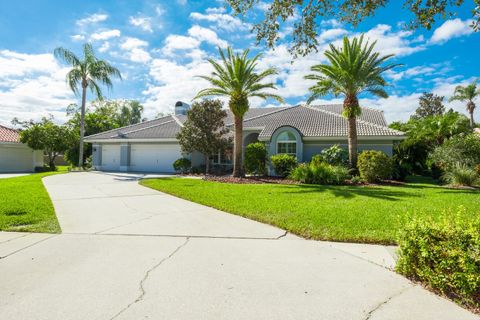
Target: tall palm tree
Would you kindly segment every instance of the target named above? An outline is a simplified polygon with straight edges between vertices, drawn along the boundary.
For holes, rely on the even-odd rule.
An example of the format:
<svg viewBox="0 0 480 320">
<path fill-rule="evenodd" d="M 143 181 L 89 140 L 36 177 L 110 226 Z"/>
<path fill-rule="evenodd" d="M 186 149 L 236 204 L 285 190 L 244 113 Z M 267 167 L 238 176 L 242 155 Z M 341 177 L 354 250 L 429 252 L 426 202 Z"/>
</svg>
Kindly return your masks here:
<svg viewBox="0 0 480 320">
<path fill-rule="evenodd" d="M 382 98 L 387 98 L 388 96 L 384 88 L 387 84 L 382 74 L 400 64 L 389 64 L 383 65 L 386 61 L 394 56 L 393 54 L 381 56 L 378 52 L 373 52 L 376 42 L 369 44 L 362 35 L 358 38 L 354 38 L 350 40 L 345 36 L 343 40 L 343 47 L 338 48 L 331 44 L 329 49 L 324 53 L 330 64 L 320 64 L 312 66 L 310 70 L 316 73 L 305 76 L 305 79 L 313 80 L 317 83 L 309 88 L 311 95 L 307 103 L 309 104 L 314 100 L 327 94 L 340 95 L 344 96 L 343 107 L 343 116 L 348 119 L 348 137 L 349 161 L 352 168 L 356 168 L 357 158 L 357 138 L 356 119 L 361 113 L 361 109 L 359 105 L 358 96 L 362 93 L 366 92 Z"/>
<path fill-rule="evenodd" d="M 62 47 L 59 47 L 54 50 L 55 57 L 65 62 L 71 66 L 71 70 L 67 73 L 66 80 L 71 90 L 78 95 L 81 88 L 82 100 L 81 109 L 80 132 L 79 166 L 83 166 L 83 155 L 85 124 L 85 114 L 87 91 L 88 88 L 97 98 L 102 99 L 102 92 L 99 83 L 105 85 L 108 89 L 112 88 L 112 82 L 111 77 L 116 77 L 121 79 L 121 75 L 119 70 L 112 66 L 106 61 L 98 59 L 95 55 L 91 44 L 87 43 L 83 45 L 83 57 L 79 57 L 69 50 Z"/>
<path fill-rule="evenodd" d="M 449 99 L 450 102 L 455 100 L 462 101 L 467 101 L 467 105 L 466 108 L 469 113 L 470 117 L 470 124 L 473 129 L 474 125 L 475 125 L 474 120 L 474 111 L 476 107 L 474 100 L 480 96 L 480 88 L 477 89 L 477 79 L 474 82 L 466 86 L 457 86 L 454 91 L 454 95 Z"/>
<path fill-rule="evenodd" d="M 249 107 L 249 98 L 256 97 L 263 99 L 272 98 L 282 103 L 284 99 L 275 94 L 263 91 L 265 89 L 277 89 L 274 83 L 261 83 L 268 77 L 277 74 L 276 68 L 269 68 L 260 72 L 255 71 L 260 54 L 255 55 L 253 58 L 248 58 L 249 50 L 245 50 L 242 54 L 234 54 L 232 48 L 228 47 L 226 53 L 219 48 L 219 51 L 222 61 L 218 62 L 213 59 L 208 60 L 214 69 L 210 76 L 199 76 L 208 81 L 213 87 L 200 90 L 194 99 L 207 96 L 225 96 L 229 98 L 228 105 L 234 116 L 235 137 L 234 138 L 234 165 L 233 176 L 240 177 L 244 175 L 242 162 L 243 128 L 243 118 Z"/>
</svg>

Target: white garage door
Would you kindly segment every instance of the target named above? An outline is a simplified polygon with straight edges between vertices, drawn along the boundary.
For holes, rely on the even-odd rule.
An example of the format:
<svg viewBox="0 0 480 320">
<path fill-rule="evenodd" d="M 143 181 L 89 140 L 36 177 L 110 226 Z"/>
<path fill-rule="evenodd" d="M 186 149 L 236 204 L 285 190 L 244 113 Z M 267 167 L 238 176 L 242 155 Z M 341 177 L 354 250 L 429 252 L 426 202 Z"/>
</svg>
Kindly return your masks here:
<svg viewBox="0 0 480 320">
<path fill-rule="evenodd" d="M 102 170 L 107 170 L 114 171 L 119 170 L 120 162 L 120 145 L 102 145 Z"/>
<path fill-rule="evenodd" d="M 172 164 L 176 160 L 181 157 L 181 147 L 177 144 L 135 144 L 131 146 L 131 152 L 130 171 L 157 172 L 161 172 L 170 173 L 174 171 Z"/>
<path fill-rule="evenodd" d="M 33 150 L 23 145 L 19 144 L 20 145 L 0 145 L 0 172 L 26 172 L 33 171 L 34 162 L 33 154 Z"/>
</svg>

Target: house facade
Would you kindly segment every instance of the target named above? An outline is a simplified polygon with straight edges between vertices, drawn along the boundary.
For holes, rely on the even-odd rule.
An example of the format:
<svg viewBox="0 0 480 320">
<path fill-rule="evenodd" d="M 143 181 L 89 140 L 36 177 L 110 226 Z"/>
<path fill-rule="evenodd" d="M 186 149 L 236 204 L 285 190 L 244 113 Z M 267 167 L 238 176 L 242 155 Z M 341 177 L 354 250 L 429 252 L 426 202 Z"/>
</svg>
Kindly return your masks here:
<svg viewBox="0 0 480 320">
<path fill-rule="evenodd" d="M 244 117 L 244 128 L 243 143 L 244 147 L 253 142 L 260 141 L 265 143 L 270 155 L 285 153 L 295 155 L 299 162 L 306 162 L 324 149 L 336 144 L 346 149 L 348 125 L 347 121 L 341 114 L 343 105 L 321 105 L 311 106 L 299 105 L 291 107 L 251 108 Z M 93 144 L 93 164 L 96 169 L 107 171 L 162 172 L 168 173 L 173 172 L 172 162 L 181 157 L 190 157 L 193 166 L 200 166 L 204 164 L 204 157 L 197 153 L 183 155 L 176 137 L 186 119 L 187 105 L 178 101 L 175 107 L 175 114 L 133 125 L 109 131 L 87 137 L 85 141 Z M 375 109 L 362 108 L 362 115 L 357 119 L 358 142 L 358 150 L 380 150 L 390 156 L 393 152 L 393 146 L 404 138 L 404 133 L 388 128 L 383 112 Z M 230 158 L 219 154 L 211 158 L 214 164 L 230 164 Z M 233 116 L 229 111 L 225 123 L 233 130 Z"/>
<path fill-rule="evenodd" d="M 5 127 L 0 125 L 0 173 L 25 172 L 32 172 L 36 169 L 34 168 L 43 166 L 43 151 L 39 150 L 33 150 L 26 145 L 20 142 L 20 136 L 17 130 Z"/>
</svg>

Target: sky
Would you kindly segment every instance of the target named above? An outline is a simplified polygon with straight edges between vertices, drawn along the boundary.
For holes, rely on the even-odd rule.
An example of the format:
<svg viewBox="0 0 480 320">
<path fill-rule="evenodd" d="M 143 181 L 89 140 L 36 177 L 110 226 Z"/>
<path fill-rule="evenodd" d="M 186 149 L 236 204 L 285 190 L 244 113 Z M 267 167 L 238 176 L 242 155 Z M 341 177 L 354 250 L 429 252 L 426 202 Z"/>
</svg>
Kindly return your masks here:
<svg viewBox="0 0 480 320">
<path fill-rule="evenodd" d="M 80 55 L 82 44 L 88 42 L 93 45 L 98 56 L 120 69 L 123 79 L 114 81 L 113 91 L 103 90 L 107 99 L 137 99 L 145 106 L 145 117 L 152 119 L 159 113 L 171 113 L 176 101 L 191 102 L 197 92 L 209 85 L 197 75 L 208 75 L 212 70 L 207 58 L 219 59 L 218 48 L 230 46 L 239 51 L 249 48 L 253 54 L 262 53 L 258 68 L 277 67 L 279 74 L 269 79 L 277 84 L 279 94 L 285 98 L 287 106 L 303 103 L 308 99 L 308 89 L 313 83 L 303 79 L 312 65 L 327 62 L 324 53 L 329 43 L 338 43 L 345 36 L 352 37 L 364 33 L 368 39 L 377 41 L 376 50 L 383 54 L 395 54 L 393 61 L 404 65 L 387 73 L 389 99 L 380 99 L 367 95 L 361 96 L 361 106 L 382 109 L 388 121 L 407 120 L 418 106 L 418 99 L 422 92 L 429 91 L 446 97 L 446 106 L 465 113 L 465 104 L 460 102 L 447 103 L 456 85 L 464 85 L 480 76 L 480 33 L 474 33 L 470 26 L 470 1 L 458 10 L 458 16 L 436 22 L 431 30 L 408 31 L 403 26 L 411 17 L 401 6 L 401 1 L 393 1 L 356 27 L 327 18 L 320 18 L 318 32 L 319 50 L 307 56 L 294 59 L 288 51 L 291 27 L 296 19 L 289 19 L 280 31 L 281 39 L 273 50 L 256 43 L 255 35 L 250 32 L 252 25 L 262 17 L 266 4 L 262 2 L 244 18 L 234 17 L 222 0 L 174 0 L 164 1 L 142 0 L 65 1 L 57 0 L 0 1 L 0 124 L 9 125 L 12 119 L 29 120 L 51 115 L 60 123 L 67 121 L 66 108 L 70 103 L 79 103 L 81 99 L 71 92 L 64 79 L 69 67 L 55 58 L 52 53 L 56 47 L 65 47 Z M 251 99 L 251 107 L 280 106 L 276 102 Z M 337 103 L 342 101 L 340 97 L 326 96 L 315 103 Z M 480 122 L 480 110 L 476 111 L 476 120 Z M 89 94 L 88 100 L 95 98 Z"/>
</svg>

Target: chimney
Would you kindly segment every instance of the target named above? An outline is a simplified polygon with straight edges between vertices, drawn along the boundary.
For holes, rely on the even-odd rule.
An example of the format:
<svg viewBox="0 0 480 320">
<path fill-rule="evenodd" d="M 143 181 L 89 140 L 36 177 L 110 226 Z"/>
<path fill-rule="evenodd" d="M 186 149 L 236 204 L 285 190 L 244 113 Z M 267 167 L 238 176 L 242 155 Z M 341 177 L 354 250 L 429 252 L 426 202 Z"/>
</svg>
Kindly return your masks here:
<svg viewBox="0 0 480 320">
<path fill-rule="evenodd" d="M 185 103 L 181 101 L 177 101 L 175 105 L 175 115 L 186 115 L 188 110 L 190 109 L 190 105 Z"/>
</svg>

